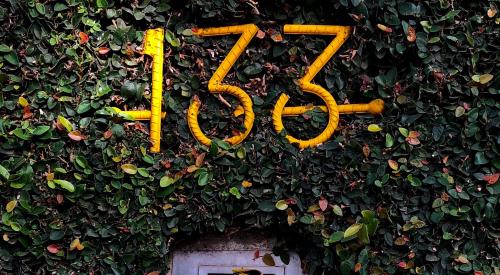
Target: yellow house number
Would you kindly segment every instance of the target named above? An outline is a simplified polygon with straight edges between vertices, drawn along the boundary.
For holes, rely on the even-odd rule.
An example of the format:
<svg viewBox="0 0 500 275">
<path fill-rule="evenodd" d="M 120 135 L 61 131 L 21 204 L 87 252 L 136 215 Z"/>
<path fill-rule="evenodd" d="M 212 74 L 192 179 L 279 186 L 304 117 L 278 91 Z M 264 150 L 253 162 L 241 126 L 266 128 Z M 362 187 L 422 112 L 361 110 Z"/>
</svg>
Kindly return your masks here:
<svg viewBox="0 0 500 275">
<path fill-rule="evenodd" d="M 382 113 L 385 103 L 380 99 L 374 100 L 367 104 L 349 104 L 337 105 L 331 93 L 322 87 L 311 82 L 316 75 L 332 57 L 347 39 L 352 29 L 348 26 L 308 25 L 294 25 L 288 24 L 284 26 L 284 34 L 322 35 L 335 35 L 335 37 L 310 66 L 303 77 L 298 82 L 299 88 L 305 92 L 313 94 L 319 97 L 326 103 L 322 106 L 302 106 L 286 107 L 289 96 L 283 92 L 279 98 L 272 112 L 272 118 L 274 129 L 279 133 L 284 130 L 282 116 L 297 116 L 314 109 L 318 109 L 328 113 L 328 123 L 322 133 L 315 137 L 307 140 L 298 139 L 290 135 L 285 136 L 289 142 L 297 144 L 299 148 L 313 147 L 325 142 L 330 138 L 337 127 L 340 114 L 367 113 L 375 115 Z M 209 80 L 208 89 L 211 93 L 229 94 L 237 98 L 243 111 L 245 131 L 224 140 L 233 145 L 241 143 L 249 134 L 253 126 L 255 115 L 253 111 L 252 101 L 249 95 L 239 87 L 223 83 L 224 78 L 259 30 L 257 26 L 253 24 L 232 26 L 196 29 L 193 34 L 200 36 L 214 36 L 219 35 L 242 34 L 238 40 Z M 155 153 L 160 151 L 160 141 L 161 119 L 166 115 L 162 110 L 163 52 L 164 30 L 161 28 L 146 30 L 143 45 L 143 54 L 151 56 L 153 60 L 152 71 L 152 85 L 151 110 L 141 111 L 117 111 L 137 120 L 150 120 L 150 128 L 151 152 Z M 198 118 L 201 102 L 196 96 L 190 104 L 187 115 L 188 126 L 196 140 L 208 147 L 212 140 L 203 133 L 198 122 Z"/>
</svg>

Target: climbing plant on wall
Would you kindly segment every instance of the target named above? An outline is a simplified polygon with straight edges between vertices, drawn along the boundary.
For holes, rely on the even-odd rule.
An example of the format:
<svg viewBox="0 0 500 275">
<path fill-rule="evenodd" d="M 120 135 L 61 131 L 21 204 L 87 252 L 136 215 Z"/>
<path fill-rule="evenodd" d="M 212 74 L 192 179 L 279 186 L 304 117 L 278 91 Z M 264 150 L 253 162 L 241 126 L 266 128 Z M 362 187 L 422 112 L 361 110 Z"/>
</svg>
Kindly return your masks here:
<svg viewBox="0 0 500 275">
<path fill-rule="evenodd" d="M 499 124 L 499 18 L 497 1 L 405 0 L 276 1 L 228 0 L 201 1 L 35 0 L 10 0 L 0 2 L 0 233 L 0 273 L 24 274 L 56 272 L 60 273 L 139 274 L 167 271 L 169 252 L 177 241 L 187 238 L 201 238 L 208 233 L 271 232 L 281 237 L 283 245 L 274 250 L 286 262 L 286 250 L 298 250 L 309 274 L 390 274 L 401 273 L 434 274 L 499 274 L 499 195 L 500 191 Z M 290 94 L 290 106 L 325 104 L 319 99 L 300 90 L 297 81 L 333 37 L 284 34 L 284 24 L 351 25 L 351 35 L 313 81 L 330 92 L 338 104 L 363 103 L 380 97 L 386 102 L 383 115 L 342 115 L 333 137 L 315 148 L 299 149 L 285 138 L 286 134 L 305 139 L 318 135 L 326 125 L 329 115 L 316 109 L 299 116 L 283 118 L 285 132 L 275 134 L 270 114 L 281 93 Z M 208 81 L 239 35 L 204 37 L 194 35 L 193 28 L 214 27 L 254 23 L 260 29 L 224 80 L 244 90 L 252 99 L 255 119 L 252 131 L 242 144 L 231 146 L 222 139 L 244 131 L 243 116 L 235 117 L 239 103 L 229 95 L 216 96 L 208 93 Z M 161 125 L 161 153 L 149 153 L 149 123 L 133 121 L 116 115 L 110 107 L 126 110 L 149 109 L 151 94 L 151 59 L 140 52 L 145 29 L 164 27 L 163 109 L 167 114 Z M 204 133 L 214 139 L 208 148 L 191 137 L 185 114 L 194 96 L 203 102 L 198 119 Z"/>
</svg>

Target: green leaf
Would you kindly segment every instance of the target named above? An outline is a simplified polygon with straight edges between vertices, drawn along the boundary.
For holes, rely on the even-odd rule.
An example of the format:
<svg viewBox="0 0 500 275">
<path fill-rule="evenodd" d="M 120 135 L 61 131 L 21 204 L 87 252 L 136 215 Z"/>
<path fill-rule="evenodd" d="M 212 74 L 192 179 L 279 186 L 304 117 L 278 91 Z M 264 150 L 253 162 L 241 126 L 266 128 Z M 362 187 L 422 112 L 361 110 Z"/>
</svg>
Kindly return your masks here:
<svg viewBox="0 0 500 275">
<path fill-rule="evenodd" d="M 351 225 L 344 233 L 344 238 L 348 239 L 356 235 L 363 226 L 363 224 L 356 223 L 356 224 Z"/>
<path fill-rule="evenodd" d="M 271 212 L 275 210 L 275 206 L 273 202 L 269 200 L 264 200 L 258 203 L 258 209 L 265 212 Z"/>
<path fill-rule="evenodd" d="M 200 186 L 204 186 L 208 184 L 209 176 L 208 172 L 204 171 L 201 171 L 198 177 L 198 185 Z"/>
<path fill-rule="evenodd" d="M 358 238 L 363 244 L 368 245 L 370 243 L 370 239 L 369 238 L 367 226 L 363 224 L 363 225 L 359 231 L 357 235 L 358 235 Z"/>
<path fill-rule="evenodd" d="M 56 3 L 54 7 L 54 11 L 57 12 L 62 11 L 67 9 L 67 6 L 63 3 L 57 2 L 59 3 Z"/>
<path fill-rule="evenodd" d="M 243 159 L 246 157 L 246 151 L 244 147 L 240 147 L 237 151 L 237 153 L 236 153 L 238 158 Z"/>
<path fill-rule="evenodd" d="M 335 232 L 330 236 L 329 241 L 331 243 L 337 242 L 343 239 L 344 233 L 343 231 L 338 231 L 336 232 Z"/>
<path fill-rule="evenodd" d="M 175 35 L 172 31 L 168 30 L 166 30 L 165 33 L 165 38 L 168 43 L 172 46 L 175 47 L 179 47 L 180 45 L 180 41 L 179 39 L 175 37 Z"/>
<path fill-rule="evenodd" d="M 343 212 L 340 206 L 336 205 L 333 205 L 333 211 L 336 215 L 341 216 L 343 216 Z"/>
<path fill-rule="evenodd" d="M 10 178 L 10 174 L 9 172 L 4 166 L 0 165 L 0 177 L 1 175 L 4 179 L 8 180 Z"/>
<path fill-rule="evenodd" d="M 370 210 L 365 210 L 361 211 L 362 216 L 366 221 L 370 221 L 376 217 L 374 216 L 376 216 L 374 211 Z"/>
<path fill-rule="evenodd" d="M 360 3 L 364 1 L 365 0 L 351 0 L 352 5 L 355 7 L 357 7 Z"/>
<path fill-rule="evenodd" d="M 10 53 L 4 56 L 4 59 L 11 64 L 15 66 L 19 66 L 19 60 L 17 54 L 13 52 L 10 52 Z"/>
<path fill-rule="evenodd" d="M 378 132 L 382 130 L 382 129 L 379 125 L 375 124 L 370 124 L 368 127 L 368 131 L 371 132 Z"/>
<path fill-rule="evenodd" d="M 458 106 L 455 110 L 455 117 L 462 117 L 460 116 L 464 115 L 465 111 L 465 108 L 461 106 Z"/>
<path fill-rule="evenodd" d="M 136 11 L 133 13 L 135 20 L 137 20 L 138 21 L 143 19 L 145 16 L 145 14 L 141 11 Z"/>
<path fill-rule="evenodd" d="M 54 179 L 53 182 L 54 183 L 58 185 L 62 188 L 70 192 L 74 192 L 75 191 L 75 187 L 74 186 L 71 182 L 64 180 Z"/>
<path fill-rule="evenodd" d="M 107 0 L 96 0 L 96 6 L 99 8 L 106 8 L 108 7 L 108 3 Z"/>
<path fill-rule="evenodd" d="M 488 163 L 488 159 L 486 157 L 484 152 L 476 152 L 474 159 L 474 164 L 478 165 L 482 165 Z"/>
<path fill-rule="evenodd" d="M 133 164 L 124 164 L 122 165 L 121 166 L 122 170 L 126 173 L 131 175 L 135 175 L 137 172 L 137 167 Z"/>
<path fill-rule="evenodd" d="M 429 39 L 428 42 L 430 44 L 436 43 L 440 41 L 440 37 L 433 37 Z"/>
<path fill-rule="evenodd" d="M 302 223 L 307 224 L 313 224 L 314 222 L 314 217 L 312 215 L 308 214 L 307 214 L 303 216 L 298 220 Z"/>
<path fill-rule="evenodd" d="M 286 210 L 288 207 L 288 205 L 285 200 L 280 200 L 276 202 L 275 207 L 279 210 Z"/>
<path fill-rule="evenodd" d="M 126 80 L 122 86 L 120 90 L 121 95 L 125 98 L 130 99 L 139 99 L 143 96 L 140 93 L 139 89 L 139 85 L 135 82 Z"/>
<path fill-rule="evenodd" d="M 3 53 L 7 53 L 11 52 L 11 48 L 5 44 L 0 44 L 0 52 Z"/>
<path fill-rule="evenodd" d="M 74 128 L 72 124 L 66 118 L 61 115 L 59 115 L 57 119 L 57 122 L 61 125 L 69 132 L 73 131 Z"/>
<path fill-rule="evenodd" d="M 41 3 L 37 3 L 36 2 L 35 7 L 39 14 L 44 15 L 45 15 L 46 11 L 45 5 Z"/>
<path fill-rule="evenodd" d="M 177 178 L 173 178 L 169 176 L 163 176 L 160 180 L 160 187 L 167 187 L 174 183 L 179 179 Z"/>
<path fill-rule="evenodd" d="M 13 129 L 15 130 L 11 132 L 17 137 L 24 140 L 29 140 L 31 139 L 31 135 L 24 131 L 20 128 L 15 128 L 17 129 Z"/>
<path fill-rule="evenodd" d="M 37 136 L 45 134 L 47 131 L 51 129 L 51 127 L 46 125 L 41 125 L 43 126 L 38 126 L 33 130 L 32 134 Z"/>
<path fill-rule="evenodd" d="M 236 187 L 231 187 L 229 191 L 229 193 L 236 197 L 238 199 L 242 198 L 241 197 L 241 194 L 238 188 Z"/>
<path fill-rule="evenodd" d="M 354 263 L 350 260 L 345 260 L 341 262 L 340 267 L 340 274 L 343 275 L 348 275 L 352 274 L 351 270 L 352 271 L 354 267 Z"/>
<path fill-rule="evenodd" d="M 22 228 L 20 224 L 16 222 L 12 222 L 11 221 L 10 226 L 12 230 L 17 232 L 21 231 L 21 227 Z"/>
<path fill-rule="evenodd" d="M 52 240 L 56 241 L 60 240 L 64 237 L 65 233 L 64 231 L 60 230 L 54 230 L 52 231 L 51 231 L 49 235 L 49 239 Z"/>
<path fill-rule="evenodd" d="M 475 82 L 479 82 L 481 84 L 485 84 L 492 80 L 494 77 L 493 75 L 489 74 L 484 74 L 482 75 L 473 75 L 472 78 Z"/>
<path fill-rule="evenodd" d="M 229 150 L 231 147 L 231 145 L 227 142 L 223 140 L 218 139 L 214 139 L 214 141 L 219 148 L 223 150 Z"/>
<path fill-rule="evenodd" d="M 244 73 L 248 75 L 254 75 L 259 74 L 262 70 L 262 65 L 258 64 L 260 63 L 256 63 L 248 66 L 244 69 Z"/>
<path fill-rule="evenodd" d="M 86 101 L 82 101 L 77 108 L 77 112 L 78 114 L 82 114 L 90 110 L 91 109 L 91 105 L 90 102 Z"/>
<path fill-rule="evenodd" d="M 188 29 L 184 29 L 182 32 L 182 35 L 185 36 L 191 36 L 193 35 L 193 31 L 189 28 Z"/>
<path fill-rule="evenodd" d="M 385 141 L 385 146 L 389 148 L 393 146 L 394 144 L 394 140 L 391 134 L 387 133 L 386 132 Z"/>
<path fill-rule="evenodd" d="M 408 137 L 409 133 L 409 131 L 405 128 L 400 128 L 402 127 L 398 128 L 399 132 L 405 137 Z"/>
<path fill-rule="evenodd" d="M 55 189 L 56 187 L 55 183 L 51 180 L 49 180 L 48 182 L 47 180 L 47 184 L 51 189 Z"/>
<path fill-rule="evenodd" d="M 436 22 L 439 22 L 444 21 L 449 19 L 453 19 L 454 17 L 460 13 L 460 11 L 458 10 L 452 10 L 450 11 L 445 15 L 436 20 Z"/>
</svg>

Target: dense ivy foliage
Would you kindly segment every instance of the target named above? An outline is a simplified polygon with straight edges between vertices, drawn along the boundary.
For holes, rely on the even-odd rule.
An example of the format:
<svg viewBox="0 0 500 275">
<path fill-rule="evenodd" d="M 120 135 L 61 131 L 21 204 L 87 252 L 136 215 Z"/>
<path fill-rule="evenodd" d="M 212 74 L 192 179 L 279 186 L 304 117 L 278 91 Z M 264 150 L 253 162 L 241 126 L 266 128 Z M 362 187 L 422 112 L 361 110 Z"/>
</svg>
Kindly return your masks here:
<svg viewBox="0 0 500 275">
<path fill-rule="evenodd" d="M 283 245 L 275 251 L 286 260 L 286 249 L 295 249 L 302 255 L 305 270 L 312 274 L 452 273 L 499 274 L 500 117 L 498 64 L 500 51 L 498 1 L 421 0 L 259 1 L 246 0 L 182 1 L 154 0 L 137 1 L 101 0 L 12 0 L 0 2 L 0 236 L 0 273 L 35 274 L 80 272 L 98 274 L 141 274 L 153 271 L 167 271 L 168 254 L 173 244 L 185 238 L 201 238 L 208 233 L 272 232 L 283 238 Z M 291 95 L 291 104 L 321 104 L 316 97 L 304 96 L 295 83 L 332 37 L 283 35 L 283 24 L 305 24 L 334 24 L 355 26 L 352 35 L 314 81 L 333 93 L 338 103 L 359 103 L 382 97 L 387 102 L 384 116 L 342 115 L 339 127 L 330 141 L 313 149 L 299 150 L 273 131 L 270 112 L 279 94 L 285 91 Z M 192 27 L 222 26 L 254 22 L 262 31 L 255 37 L 226 80 L 245 89 L 252 96 L 256 118 L 254 128 L 243 144 L 232 147 L 219 139 L 210 149 L 199 145 L 190 134 L 186 122 L 186 110 L 192 97 L 198 95 L 204 104 L 199 120 L 206 134 L 222 139 L 241 128 L 241 119 L 231 115 L 237 104 L 230 96 L 210 96 L 206 87 L 211 75 L 238 36 L 202 38 L 192 36 Z M 164 108 L 168 117 L 163 121 L 161 154 L 148 153 L 148 123 L 126 121 L 112 114 L 107 107 L 114 106 L 124 109 L 149 109 L 152 61 L 136 52 L 146 28 L 163 27 L 167 30 L 165 43 Z M 326 116 L 316 111 L 299 117 L 285 119 L 287 129 L 298 137 L 313 137 L 326 125 Z"/>
</svg>

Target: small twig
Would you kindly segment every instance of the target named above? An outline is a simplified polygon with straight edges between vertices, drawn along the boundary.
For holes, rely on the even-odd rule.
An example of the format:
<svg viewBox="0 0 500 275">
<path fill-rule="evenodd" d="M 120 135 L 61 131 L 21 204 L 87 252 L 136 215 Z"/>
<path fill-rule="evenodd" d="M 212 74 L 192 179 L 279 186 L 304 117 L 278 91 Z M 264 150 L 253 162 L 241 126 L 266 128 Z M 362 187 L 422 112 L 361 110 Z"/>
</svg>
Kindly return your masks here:
<svg viewBox="0 0 500 275">
<path fill-rule="evenodd" d="M 232 105 L 226 100 L 225 99 L 221 94 L 218 94 L 218 97 L 219 99 L 222 103 L 230 108 L 232 108 Z"/>
</svg>

